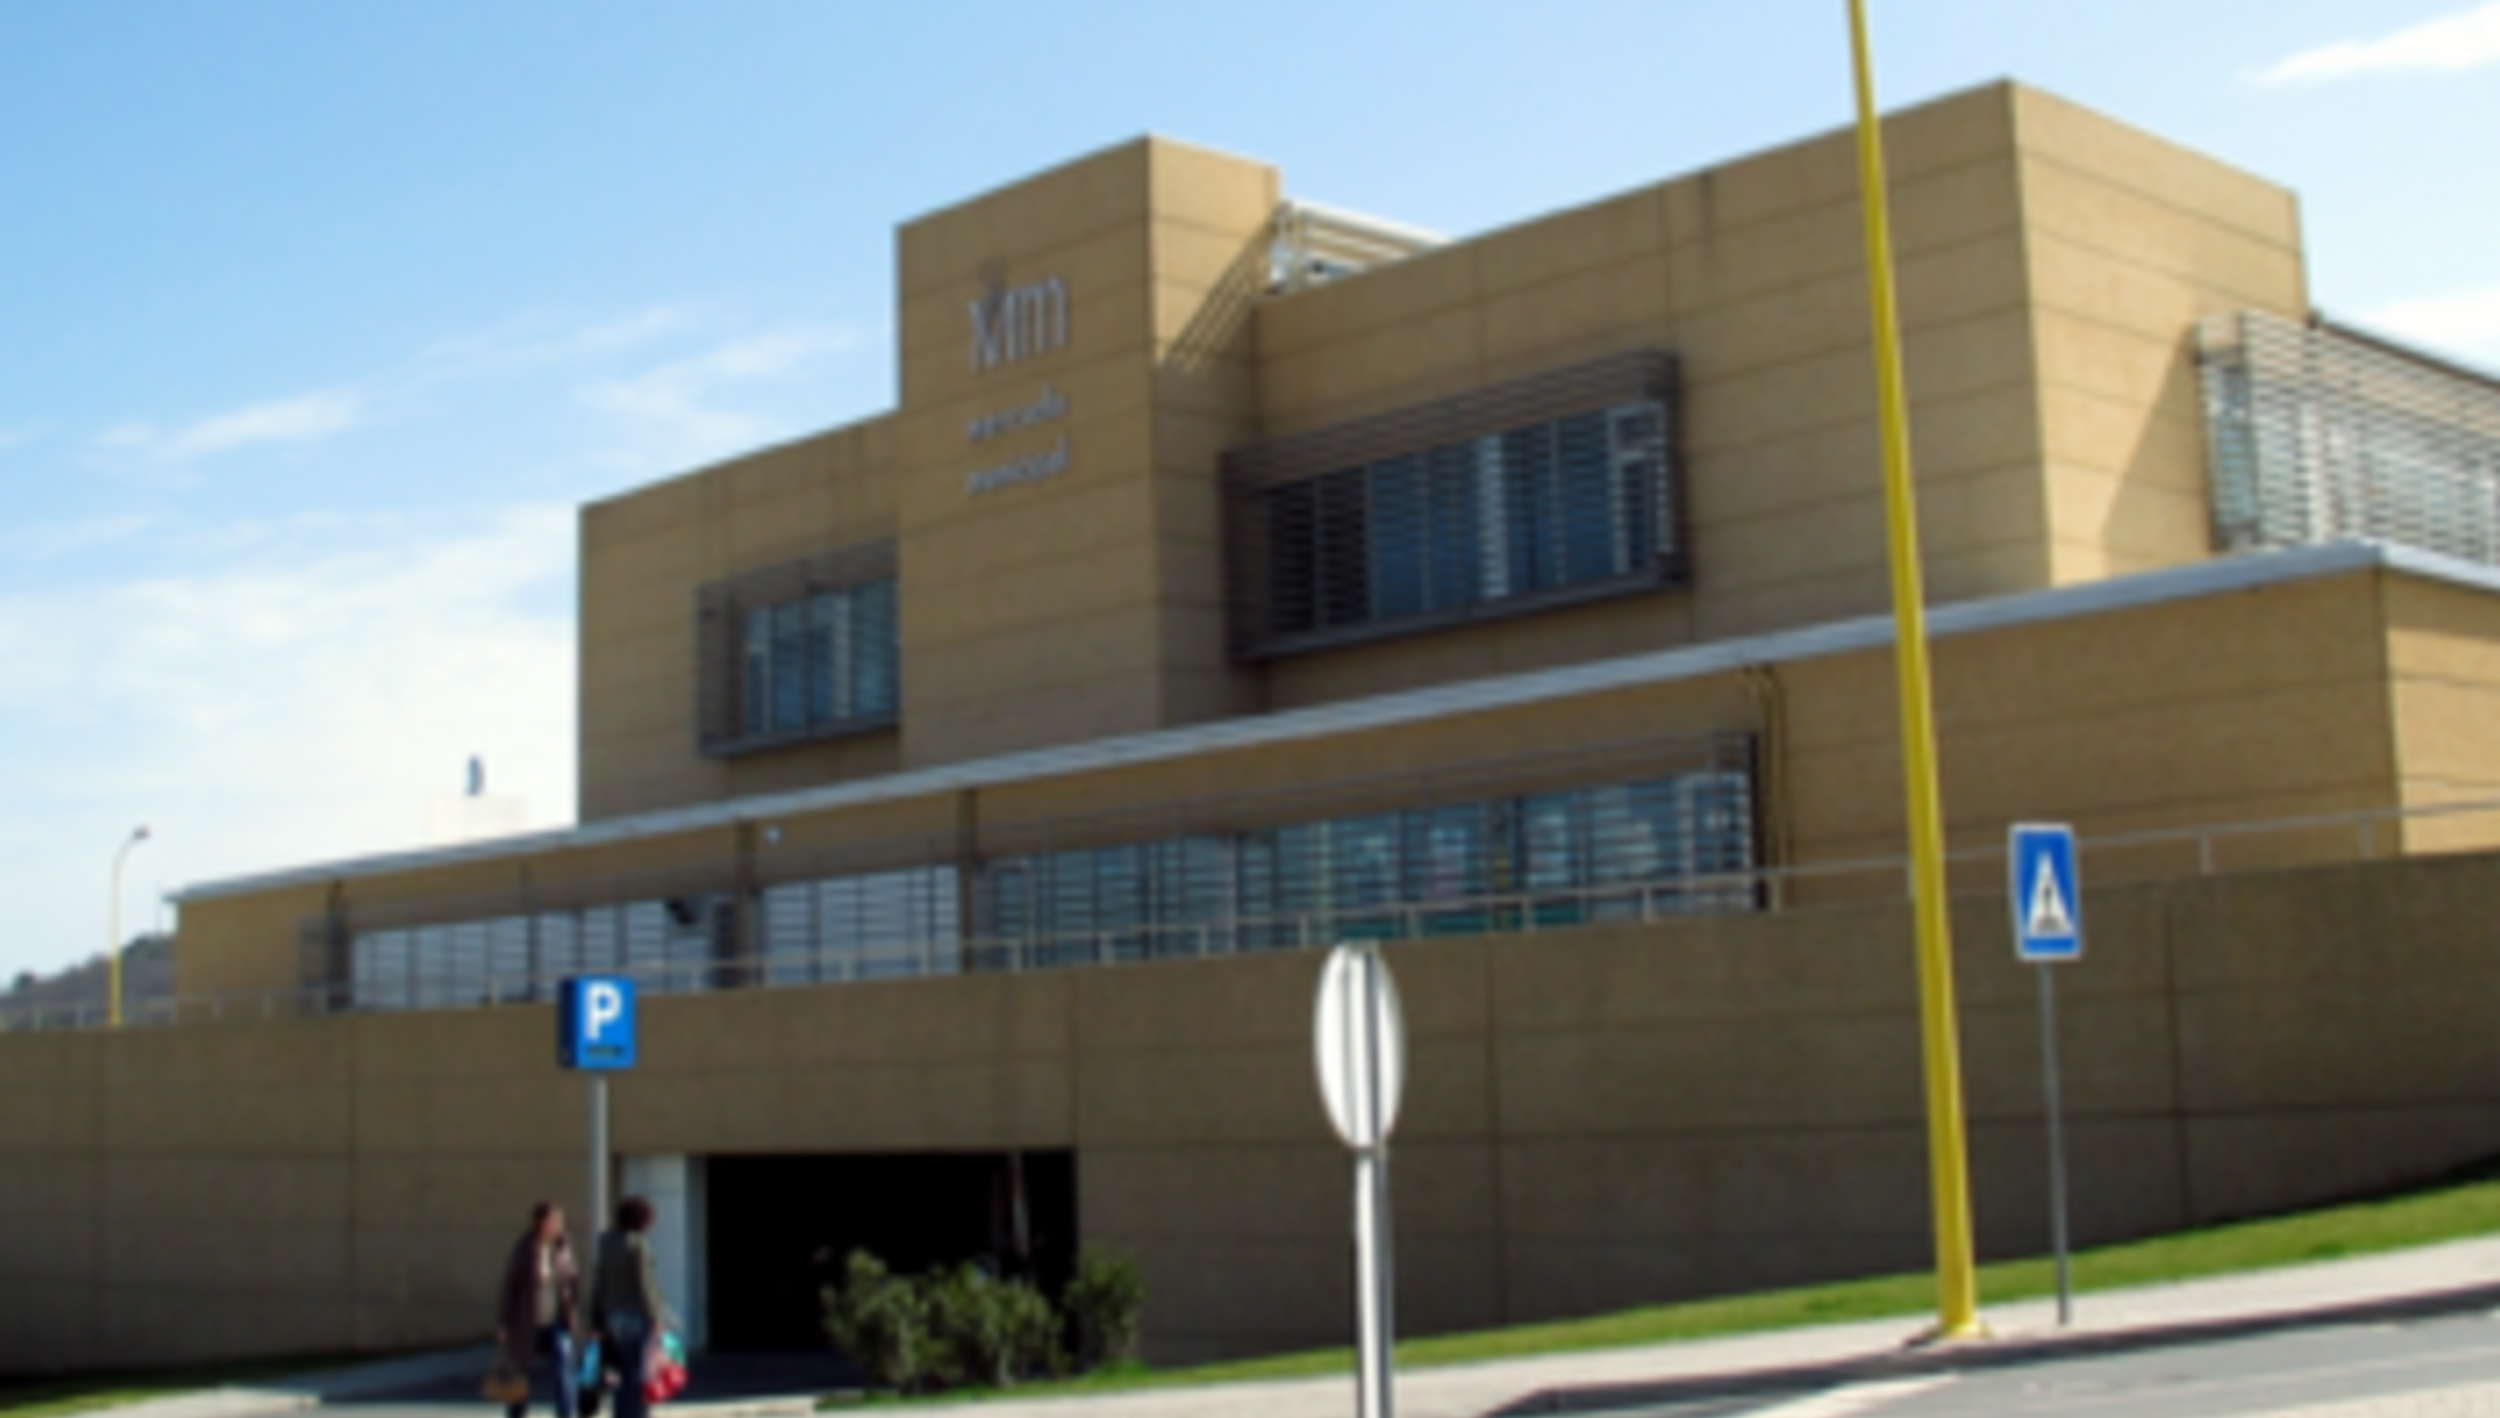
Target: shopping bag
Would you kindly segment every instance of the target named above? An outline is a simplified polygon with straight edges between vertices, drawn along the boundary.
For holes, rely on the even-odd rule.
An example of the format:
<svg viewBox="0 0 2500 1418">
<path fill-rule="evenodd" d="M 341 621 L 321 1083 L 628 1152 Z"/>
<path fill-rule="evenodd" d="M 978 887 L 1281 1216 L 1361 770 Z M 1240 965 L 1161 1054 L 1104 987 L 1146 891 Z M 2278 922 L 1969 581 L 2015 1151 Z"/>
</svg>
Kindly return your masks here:
<svg viewBox="0 0 2500 1418">
<path fill-rule="evenodd" d="M 530 1386 L 526 1371 L 513 1364 L 508 1357 L 499 1354 L 490 1367 L 481 1385 L 482 1396 L 491 1402 L 504 1405 L 527 1404 L 530 1394 Z"/>
<path fill-rule="evenodd" d="M 662 1331 L 651 1342 L 646 1370 L 645 1398 L 652 1403 L 666 1402 L 684 1391 L 689 1381 L 683 1346 L 674 1332 Z"/>
<path fill-rule="evenodd" d="M 600 1341 L 595 1335 L 582 1341 L 577 1381 L 579 1389 L 586 1394 L 604 1387 L 601 1363 L 602 1353 Z"/>
</svg>

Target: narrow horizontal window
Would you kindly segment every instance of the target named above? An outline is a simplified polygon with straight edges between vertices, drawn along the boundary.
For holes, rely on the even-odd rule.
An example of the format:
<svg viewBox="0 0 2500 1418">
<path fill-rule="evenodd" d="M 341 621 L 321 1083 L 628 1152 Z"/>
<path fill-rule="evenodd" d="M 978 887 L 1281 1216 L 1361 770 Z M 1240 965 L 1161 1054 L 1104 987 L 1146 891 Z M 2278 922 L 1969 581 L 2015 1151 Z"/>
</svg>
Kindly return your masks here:
<svg viewBox="0 0 2500 1418">
<path fill-rule="evenodd" d="M 1401 939 L 1515 931 L 1617 920 L 1759 909 L 1751 739 L 1733 734 L 1715 738 L 1684 767 L 1621 781 L 1526 796 L 1504 796 L 1305 821 L 1242 832 L 1195 832 L 1150 843 L 1051 850 L 992 858 L 978 875 L 975 969 L 1035 969 L 1324 945 L 1348 939 Z"/>
</svg>

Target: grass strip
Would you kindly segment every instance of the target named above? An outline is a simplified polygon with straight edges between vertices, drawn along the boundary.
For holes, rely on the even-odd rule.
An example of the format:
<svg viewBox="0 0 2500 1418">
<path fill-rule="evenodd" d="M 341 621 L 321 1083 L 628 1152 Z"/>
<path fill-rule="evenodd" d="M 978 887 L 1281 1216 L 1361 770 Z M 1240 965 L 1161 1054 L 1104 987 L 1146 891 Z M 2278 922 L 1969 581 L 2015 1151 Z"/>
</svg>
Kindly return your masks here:
<svg viewBox="0 0 2500 1418">
<path fill-rule="evenodd" d="M 2500 1169 L 2485 1167 L 2420 1190 L 2274 1218 L 2220 1225 L 2080 1252 L 2073 1259 L 2077 1293 L 2109 1291 L 2382 1253 L 2500 1232 Z M 1934 1279 L 1916 1273 L 1642 1308 L 1597 1317 L 1411 1340 L 1396 1346 L 1401 1370 L 1669 1343 L 1920 1314 L 1934 1305 Z M 963 1391 L 921 1399 L 879 1398 L 876 1404 L 914 1405 L 986 1399 L 1094 1395 L 1146 1389 L 1351 1375 L 1355 1352 L 1343 1347 L 1171 1371 L 1134 1365 L 1073 1379 L 1041 1382 L 1004 1390 Z M 1992 1304 L 2034 1299 L 2055 1293 L 2054 1263 L 2045 1256 L 1983 1265 L 1980 1292 Z"/>
</svg>

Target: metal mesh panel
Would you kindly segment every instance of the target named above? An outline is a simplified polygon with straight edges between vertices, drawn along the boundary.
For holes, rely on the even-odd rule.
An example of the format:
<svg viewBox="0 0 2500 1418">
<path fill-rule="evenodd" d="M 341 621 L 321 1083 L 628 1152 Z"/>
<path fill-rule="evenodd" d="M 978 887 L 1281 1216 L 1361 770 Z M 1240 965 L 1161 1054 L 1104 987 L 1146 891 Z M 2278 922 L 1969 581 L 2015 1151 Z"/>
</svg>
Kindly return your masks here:
<svg viewBox="0 0 2500 1418">
<path fill-rule="evenodd" d="M 581 972 L 619 971 L 636 974 L 653 993 L 697 993 L 717 986 L 721 965 L 739 958 L 738 912 L 732 895 L 710 894 L 606 902 L 572 909 L 361 928 L 353 932 L 348 950 L 346 1008 L 369 1010 L 443 1009 L 552 999 L 562 978 Z"/>
<path fill-rule="evenodd" d="M 789 985 L 954 973 L 960 958 L 959 884 L 954 867 L 944 866 L 821 878 L 780 884 L 763 891 L 762 979 L 768 984 Z"/>
<path fill-rule="evenodd" d="M 2321 322 L 2304 325 L 2257 311 L 2208 320 L 2199 329 L 2199 361 L 2209 443 L 2214 541 L 2220 551 L 2290 546 L 2354 537 L 2410 546 L 2489 564 L 2500 564 L 2500 383 L 2463 369 Z"/>
<path fill-rule="evenodd" d="M 892 728 L 898 721 L 900 700 L 895 543 L 890 539 L 784 564 L 705 586 L 698 593 L 698 745 L 705 754 L 723 756 Z"/>
<path fill-rule="evenodd" d="M 1234 650 L 1246 659 L 1275 657 L 1656 588 L 1684 578 L 1677 366 L 1669 354 L 1647 352 L 1620 356 L 1349 424 L 1237 450 L 1224 456 Z"/>
</svg>

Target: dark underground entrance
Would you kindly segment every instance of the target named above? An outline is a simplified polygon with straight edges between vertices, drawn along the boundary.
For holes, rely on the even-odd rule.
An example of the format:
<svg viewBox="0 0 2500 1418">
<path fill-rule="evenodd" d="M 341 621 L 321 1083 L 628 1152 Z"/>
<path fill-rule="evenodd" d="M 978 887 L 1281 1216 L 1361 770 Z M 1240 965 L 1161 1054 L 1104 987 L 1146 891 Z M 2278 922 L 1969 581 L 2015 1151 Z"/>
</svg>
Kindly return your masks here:
<svg viewBox="0 0 2500 1418">
<path fill-rule="evenodd" d="M 714 1154 L 706 1160 L 705 1225 L 710 1347 L 718 1351 L 788 1353 L 825 1350 L 819 1292 L 839 1279 L 850 1251 L 865 1250 L 902 1275 L 974 1260 L 1011 1276 L 1032 1279 L 1055 1296 L 1072 1269 L 1076 1245 L 1075 1167 L 1071 1151 L 1044 1152 L 738 1156 Z M 1017 1245 L 1020 1172 L 1025 1248 Z"/>
</svg>

